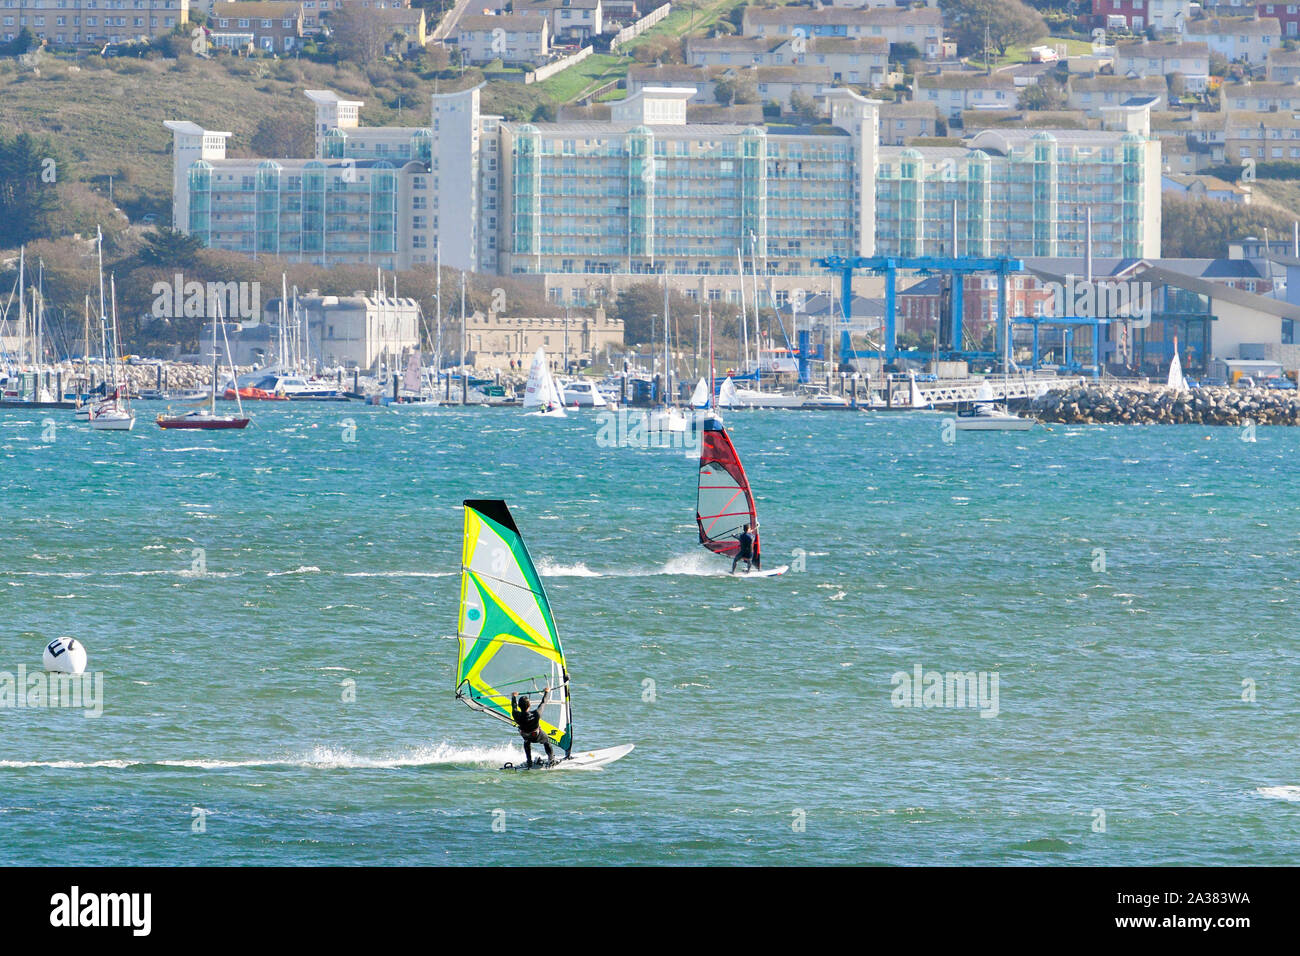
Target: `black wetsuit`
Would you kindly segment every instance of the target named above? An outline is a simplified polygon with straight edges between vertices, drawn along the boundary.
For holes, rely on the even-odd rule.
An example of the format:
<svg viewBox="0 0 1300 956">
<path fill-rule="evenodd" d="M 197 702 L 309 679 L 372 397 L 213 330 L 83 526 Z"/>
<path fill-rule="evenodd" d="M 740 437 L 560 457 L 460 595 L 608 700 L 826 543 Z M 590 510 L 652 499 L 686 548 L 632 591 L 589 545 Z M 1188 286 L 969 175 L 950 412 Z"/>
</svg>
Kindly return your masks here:
<svg viewBox="0 0 1300 956">
<path fill-rule="evenodd" d="M 546 691 L 536 708 L 524 709 L 518 703 L 518 699 L 512 697 L 511 703 L 512 715 L 523 739 L 527 765 L 532 766 L 531 744 L 539 742 L 543 744 L 549 761 L 553 761 L 554 757 L 552 746 L 549 737 L 540 729 L 540 711 L 549 698 L 549 691 Z"/>
<path fill-rule="evenodd" d="M 748 571 L 752 563 L 756 563 L 756 555 L 754 551 L 754 534 L 744 530 L 738 537 L 738 549 L 733 561 L 732 573 L 734 573 L 737 563 L 743 559 L 746 563 Z"/>
</svg>

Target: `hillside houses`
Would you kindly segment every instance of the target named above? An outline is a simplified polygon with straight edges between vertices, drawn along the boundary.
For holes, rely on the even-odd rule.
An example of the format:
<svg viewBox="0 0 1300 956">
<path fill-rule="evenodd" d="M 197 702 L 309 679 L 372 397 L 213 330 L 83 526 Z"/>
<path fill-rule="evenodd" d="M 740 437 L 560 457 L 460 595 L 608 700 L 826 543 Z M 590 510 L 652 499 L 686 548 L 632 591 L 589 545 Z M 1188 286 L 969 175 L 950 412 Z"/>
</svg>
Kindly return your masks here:
<svg viewBox="0 0 1300 956">
<path fill-rule="evenodd" d="M 933 104 L 942 116 L 957 119 L 964 110 L 987 108 L 1007 108 L 1016 106 L 1018 93 L 1014 75 L 1002 70 L 988 75 L 982 71 L 945 71 L 916 77 L 915 101 Z"/>
<path fill-rule="evenodd" d="M 1225 112 L 1224 133 L 1224 160 L 1234 164 L 1249 159 L 1258 162 L 1287 160 L 1293 162 L 1300 161 L 1300 111 L 1262 114 L 1251 111 L 1238 111 L 1230 110 Z"/>
<path fill-rule="evenodd" d="M 716 66 L 638 65 L 628 69 L 628 94 L 633 95 L 647 88 L 666 88 L 691 89 L 695 91 L 689 102 L 693 106 L 716 104 L 718 83 L 724 80 L 736 81 L 752 90 L 761 104 L 776 103 L 783 111 L 795 108 L 797 96 L 805 104 L 814 103 L 822 90 L 835 84 L 831 72 L 823 67 L 765 66 Z"/>
<path fill-rule="evenodd" d="M 902 146 L 912 139 L 918 137 L 934 137 L 940 135 L 939 130 L 940 117 L 938 108 L 933 103 L 919 102 L 898 102 L 883 104 L 880 109 L 879 126 L 880 145 Z"/>
<path fill-rule="evenodd" d="M 1163 147 L 1167 144 L 1171 150 L 1178 149 L 1170 155 L 1179 159 L 1178 166 L 1171 171 L 1181 173 L 1197 172 L 1208 167 L 1220 165 L 1225 161 L 1225 113 L 1194 110 L 1153 113 L 1151 119 L 1152 133 L 1160 138 Z"/>
<path fill-rule="evenodd" d="M 471 15 L 461 17 L 458 23 L 458 46 L 464 62 L 468 65 L 478 65 L 500 60 L 509 63 L 529 62 L 534 63 L 543 61 L 549 55 L 551 40 L 549 17 L 539 14 L 512 13 L 495 15 Z"/>
<path fill-rule="evenodd" d="M 775 67 L 798 66 L 826 69 L 835 82 L 876 86 L 884 83 L 889 71 L 889 44 L 880 38 L 845 39 L 816 37 L 800 42 L 798 38 L 744 37 L 691 38 L 685 43 L 685 59 L 689 66 L 750 66 Z"/>
<path fill-rule="evenodd" d="M 1221 108 L 1239 111 L 1246 110 L 1258 112 L 1300 111 L 1300 80 L 1289 82 L 1256 81 L 1224 85 L 1220 92 Z"/>
<path fill-rule="evenodd" d="M 1152 41 L 1144 39 L 1118 42 L 1115 48 L 1114 75 L 1131 77 L 1183 75 L 1188 91 L 1199 92 L 1208 87 L 1210 46 L 1205 41 Z"/>
<path fill-rule="evenodd" d="M 777 37 L 835 37 L 856 39 L 878 37 L 891 44 L 913 44 L 925 59 L 938 59 L 943 51 L 943 25 L 941 12 L 935 8 L 917 8 L 909 9 L 833 7 L 817 9 L 798 7 L 766 8 L 747 6 L 743 15 L 742 32 L 744 36 Z"/>
<path fill-rule="evenodd" d="M 1284 49 L 1276 49 L 1270 51 L 1266 61 L 1265 79 L 1269 81 L 1282 82 L 1289 82 L 1300 80 L 1300 50 L 1294 51 L 1288 51 Z"/>
<path fill-rule="evenodd" d="M 1186 21 L 1184 30 L 1186 35 L 1194 41 L 1204 42 L 1212 52 L 1218 53 L 1230 61 L 1240 62 L 1264 67 L 1269 52 L 1282 46 L 1281 22 L 1275 17 L 1215 17 Z"/>
<path fill-rule="evenodd" d="M 533 14 L 546 17 L 549 22 L 549 33 L 554 43 L 581 43 L 604 32 L 604 12 L 601 0 L 514 0 L 511 11 L 517 14 Z"/>
<path fill-rule="evenodd" d="M 1141 77 L 1132 77 L 1108 75 L 1090 76 L 1071 76 L 1068 81 L 1068 94 L 1067 105 L 1072 109 L 1081 110 L 1091 116 L 1099 116 L 1104 108 L 1135 102 L 1148 103 L 1154 111 L 1167 109 L 1167 83 L 1164 77 L 1156 75 Z"/>
</svg>

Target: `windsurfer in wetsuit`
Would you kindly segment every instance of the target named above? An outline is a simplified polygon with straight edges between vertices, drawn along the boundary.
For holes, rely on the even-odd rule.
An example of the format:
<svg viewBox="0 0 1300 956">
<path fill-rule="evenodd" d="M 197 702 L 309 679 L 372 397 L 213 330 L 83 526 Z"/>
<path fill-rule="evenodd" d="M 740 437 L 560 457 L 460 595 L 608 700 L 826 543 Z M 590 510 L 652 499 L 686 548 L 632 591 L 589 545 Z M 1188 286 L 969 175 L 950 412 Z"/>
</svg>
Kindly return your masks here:
<svg viewBox="0 0 1300 956">
<path fill-rule="evenodd" d="M 551 688 L 547 686 L 541 701 L 536 708 L 530 709 L 530 702 L 527 696 L 521 697 L 516 693 L 512 693 L 511 704 L 512 717 L 516 723 L 524 743 L 527 766 L 531 768 L 533 764 L 531 749 L 532 744 L 539 742 L 543 744 L 547 755 L 547 765 L 554 763 L 554 756 L 550 739 L 540 727 L 540 711 L 548 700 Z"/>
<path fill-rule="evenodd" d="M 734 558 L 731 573 L 735 573 L 737 563 L 743 559 L 746 563 L 746 572 L 751 571 L 751 564 L 754 569 L 761 570 L 761 563 L 759 553 L 757 549 L 756 534 L 751 533 L 749 524 L 744 524 L 741 534 L 737 536 L 738 548 Z"/>
</svg>

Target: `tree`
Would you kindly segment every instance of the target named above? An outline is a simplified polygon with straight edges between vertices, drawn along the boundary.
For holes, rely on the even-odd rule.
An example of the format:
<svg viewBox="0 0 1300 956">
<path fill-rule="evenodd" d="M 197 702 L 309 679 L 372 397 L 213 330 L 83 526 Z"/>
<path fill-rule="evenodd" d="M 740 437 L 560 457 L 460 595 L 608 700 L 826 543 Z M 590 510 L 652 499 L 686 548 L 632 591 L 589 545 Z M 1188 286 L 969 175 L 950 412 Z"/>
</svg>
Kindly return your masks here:
<svg viewBox="0 0 1300 956">
<path fill-rule="evenodd" d="M 811 121 L 815 120 L 819 114 L 816 102 L 810 97 L 804 96 L 796 91 L 791 93 L 790 102 L 790 109 L 792 113 Z"/>
<path fill-rule="evenodd" d="M 957 39 L 959 51 L 967 54 L 984 50 L 986 35 L 989 45 L 1002 57 L 1011 45 L 1033 42 L 1047 35 L 1046 23 L 1038 12 L 1019 0 L 939 0 L 939 6 L 950 33 Z"/>
<path fill-rule="evenodd" d="M 890 63 L 906 64 L 922 58 L 922 54 L 919 48 L 912 42 L 904 42 L 900 43 L 890 43 L 889 57 Z"/>
<path fill-rule="evenodd" d="M 1181 98 L 1185 93 L 1187 89 L 1186 78 L 1183 73 L 1176 71 L 1171 73 L 1167 77 L 1167 87 L 1170 98 Z"/>
<path fill-rule="evenodd" d="M 305 114 L 281 114 L 264 116 L 259 122 L 257 129 L 249 144 L 254 155 L 270 158 L 305 158 L 313 155 L 315 146 L 312 124 Z"/>
<path fill-rule="evenodd" d="M 139 256 L 141 262 L 148 265 L 184 268 L 192 265 L 203 248 L 202 242 L 197 238 L 167 227 L 162 227 L 144 235 L 144 245 L 140 251 Z"/>
<path fill-rule="evenodd" d="M 758 101 L 757 86 L 752 77 L 744 74 L 734 74 L 721 77 L 715 81 L 715 99 L 719 104 L 728 106 L 754 103 Z"/>
<path fill-rule="evenodd" d="M 1017 103 L 1018 108 L 1034 111 L 1063 109 L 1067 104 L 1068 97 L 1065 89 L 1056 77 L 1046 72 L 1041 74 L 1037 83 L 1031 83 L 1022 90 Z"/>
<path fill-rule="evenodd" d="M 29 27 L 23 27 L 13 40 L 6 43 L 0 43 L 0 56 L 18 56 L 29 52 L 40 44 Z"/>
<path fill-rule="evenodd" d="M 49 237 L 52 233 L 52 222 L 60 206 L 59 183 L 70 178 L 70 171 L 51 142 L 24 133 L 9 139 L 0 134 L 0 248 L 12 248 L 36 238 Z"/>
<path fill-rule="evenodd" d="M 624 322 L 624 341 L 629 344 L 651 344 L 655 342 L 662 344 L 664 301 L 663 287 L 657 282 L 649 281 L 630 286 L 619 293 L 611 309 L 612 315 Z M 675 325 L 685 328 L 686 318 L 700 312 L 700 303 L 695 302 L 676 292 L 671 292 L 669 296 L 669 313 Z"/>
<path fill-rule="evenodd" d="M 385 44 L 391 32 L 386 21 L 372 9 L 363 8 L 356 4 L 349 4 L 331 11 L 328 22 L 335 46 L 341 59 L 366 67 L 380 61 L 384 55 Z"/>
</svg>

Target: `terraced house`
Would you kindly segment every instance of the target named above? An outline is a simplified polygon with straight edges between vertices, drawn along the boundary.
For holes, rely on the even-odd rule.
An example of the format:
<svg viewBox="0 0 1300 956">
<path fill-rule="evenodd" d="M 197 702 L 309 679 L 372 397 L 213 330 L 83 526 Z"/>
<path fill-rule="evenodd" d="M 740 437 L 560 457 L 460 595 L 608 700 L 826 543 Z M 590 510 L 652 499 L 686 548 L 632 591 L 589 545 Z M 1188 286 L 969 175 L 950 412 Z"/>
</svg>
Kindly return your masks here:
<svg viewBox="0 0 1300 956">
<path fill-rule="evenodd" d="M 515 13 L 535 14 L 548 18 L 550 35 L 555 43 L 583 43 L 604 32 L 604 15 L 602 0 L 515 0 L 512 9 Z"/>
<path fill-rule="evenodd" d="M 940 10 L 931 8 L 877 8 L 825 7 L 818 9 L 806 7 L 788 7 L 766 8 L 746 6 L 742 22 L 742 32 L 745 36 L 810 38 L 817 37 L 860 39 L 877 37 L 891 44 L 912 43 L 925 59 L 938 59 L 942 53 L 943 25 Z"/>
<path fill-rule="evenodd" d="M 1187 22 L 1184 30 L 1188 37 L 1205 42 L 1211 51 L 1221 54 L 1230 61 L 1242 62 L 1257 66 L 1265 65 L 1269 52 L 1282 46 L 1281 22 L 1275 17 L 1262 17 L 1252 15 L 1243 17 L 1210 17 Z"/>
<path fill-rule="evenodd" d="M 1014 76 L 1010 72 L 1002 71 L 987 74 L 981 70 L 935 72 L 918 76 L 915 83 L 915 101 L 933 104 L 944 117 L 958 118 L 964 110 L 1014 107 L 1019 96 Z"/>
<path fill-rule="evenodd" d="M 550 53 L 551 39 L 550 22 L 547 16 L 534 13 L 508 13 L 495 15 L 476 15 L 462 16 L 457 24 L 458 47 L 463 63 L 467 65 L 482 65 L 499 59 L 508 64 L 520 63 L 539 64 L 545 61 Z"/>
<path fill-rule="evenodd" d="M 688 64 L 698 66 L 745 66 L 823 68 L 829 73 L 832 82 L 876 86 L 885 84 L 889 70 L 889 43 L 882 37 L 858 38 L 816 37 L 808 38 L 752 37 L 718 37 L 714 38 L 688 38 L 685 45 L 685 59 Z"/>
<path fill-rule="evenodd" d="M 15 39 L 23 28 L 30 29 L 33 35 L 55 45 L 89 46 L 125 42 L 141 36 L 152 38 L 168 34 L 179 25 L 186 23 L 189 17 L 189 0 L 0 0 L 0 37 L 7 41 Z"/>
<path fill-rule="evenodd" d="M 302 43 L 304 10 L 301 2 L 283 0 L 259 0 L 259 2 L 222 2 L 214 5 L 214 11 L 207 24 L 210 40 L 215 47 L 229 49 L 245 49 L 250 47 L 270 52 L 290 53 Z"/>
<path fill-rule="evenodd" d="M 1184 41 L 1180 39 L 1161 41 L 1142 40 L 1120 41 L 1115 46 L 1114 75 L 1136 77 L 1157 76 L 1166 77 L 1177 72 L 1184 77 L 1187 90 L 1195 92 L 1204 91 L 1208 85 L 1210 47 L 1204 41 Z"/>
<path fill-rule="evenodd" d="M 303 0 L 304 14 L 304 22 L 303 29 L 304 35 L 314 35 L 320 33 L 325 27 L 332 12 L 341 10 L 346 7 L 380 11 L 395 10 L 409 10 L 411 6 L 410 0 Z M 217 0 L 218 4 L 223 0 Z"/>
</svg>

